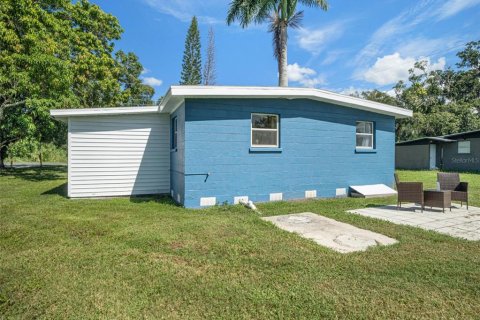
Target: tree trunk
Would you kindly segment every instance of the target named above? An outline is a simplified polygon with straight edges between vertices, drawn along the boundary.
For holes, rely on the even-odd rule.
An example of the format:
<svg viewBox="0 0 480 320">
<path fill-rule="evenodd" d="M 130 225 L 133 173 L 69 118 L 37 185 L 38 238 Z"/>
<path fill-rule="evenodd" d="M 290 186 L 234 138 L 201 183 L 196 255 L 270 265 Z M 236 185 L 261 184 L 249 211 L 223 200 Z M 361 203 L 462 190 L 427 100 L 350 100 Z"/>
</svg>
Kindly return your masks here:
<svg viewBox="0 0 480 320">
<path fill-rule="evenodd" d="M 6 151 L 4 146 L 0 146 L 0 169 L 5 169 L 4 160 L 5 155 L 5 151 Z"/>
<path fill-rule="evenodd" d="M 43 144 L 39 143 L 39 152 L 38 156 L 39 156 L 40 167 L 43 167 L 42 151 L 42 145 Z"/>
<path fill-rule="evenodd" d="M 282 30 L 280 34 L 281 48 L 279 54 L 279 59 L 278 63 L 279 71 L 279 86 L 282 87 L 288 87 L 288 78 L 287 67 L 288 63 L 287 58 L 287 26 L 283 23 L 281 27 L 283 29 Z"/>
</svg>

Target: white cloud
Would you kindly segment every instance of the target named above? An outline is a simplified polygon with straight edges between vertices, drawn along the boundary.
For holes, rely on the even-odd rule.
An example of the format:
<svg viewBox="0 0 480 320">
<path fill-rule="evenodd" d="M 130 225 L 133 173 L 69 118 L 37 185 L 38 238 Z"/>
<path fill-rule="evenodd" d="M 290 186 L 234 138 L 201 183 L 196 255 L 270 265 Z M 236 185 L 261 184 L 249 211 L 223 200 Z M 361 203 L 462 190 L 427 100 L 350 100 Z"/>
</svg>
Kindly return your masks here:
<svg viewBox="0 0 480 320">
<path fill-rule="evenodd" d="M 399 35 L 407 33 L 414 29 L 419 24 L 424 21 L 430 13 L 429 8 L 431 4 L 432 0 L 423 0 L 407 10 L 405 10 L 395 17 L 385 23 L 374 32 L 367 43 L 357 56 L 355 60 L 357 64 L 363 62 L 367 59 L 379 56 L 386 47 L 399 42 Z"/>
<path fill-rule="evenodd" d="M 150 72 L 150 70 L 144 67 L 143 68 L 142 72 L 141 70 L 141 75 L 144 75 Z"/>
<path fill-rule="evenodd" d="M 395 89 L 391 88 L 393 89 L 391 89 L 384 91 L 386 94 L 390 96 L 395 98 L 397 96 L 396 93 Z"/>
<path fill-rule="evenodd" d="M 143 77 L 142 80 L 144 84 L 152 86 L 161 86 L 163 82 L 163 81 L 154 77 Z"/>
<path fill-rule="evenodd" d="M 340 50 L 330 50 L 324 54 L 326 54 L 326 57 L 322 60 L 321 64 L 324 65 L 329 65 L 333 63 L 346 55 L 346 51 Z"/>
<path fill-rule="evenodd" d="M 305 67 L 301 67 L 298 63 L 294 63 L 287 66 L 287 68 L 289 80 L 298 82 L 305 78 L 306 77 L 314 76 L 316 73 L 316 71 L 312 69 Z"/>
<path fill-rule="evenodd" d="M 430 59 L 426 58 L 428 59 L 421 58 L 420 60 L 427 60 L 428 63 L 427 70 L 431 71 L 436 70 L 444 70 L 446 65 L 446 61 L 445 57 L 441 57 L 434 63 L 430 63 Z"/>
<path fill-rule="evenodd" d="M 298 63 L 294 63 L 287 66 L 288 79 L 290 81 L 298 83 L 305 87 L 316 87 L 314 86 L 325 84 L 325 78 L 321 75 L 317 75 L 316 71 L 310 68 L 306 67 L 301 67 Z"/>
<path fill-rule="evenodd" d="M 220 9 L 226 12 L 225 2 L 221 0 L 204 0 L 200 1 L 178 0 L 144 0 L 145 3 L 161 13 L 169 15 L 183 22 L 190 22 L 193 16 L 196 15 L 198 20 L 200 23 L 211 24 L 226 23 L 223 18 L 219 19 L 211 15 L 212 12 L 216 12 Z"/>
<path fill-rule="evenodd" d="M 431 62 L 429 58 L 422 57 L 418 59 L 411 57 L 407 57 L 403 58 L 397 51 L 396 53 L 378 58 L 374 64 L 359 76 L 364 80 L 382 86 L 395 83 L 400 80 L 407 80 L 409 75 L 408 70 L 412 68 L 417 60 L 427 60 L 427 70 L 445 69 L 446 61 L 444 57 L 440 58 L 435 62 Z"/>
<path fill-rule="evenodd" d="M 399 53 L 403 56 L 412 56 L 416 57 L 423 56 L 428 56 L 436 52 L 440 52 L 445 53 L 453 48 L 458 48 L 459 45 L 463 45 L 465 41 L 456 37 L 452 37 L 431 39 L 420 36 L 420 37 L 415 38 L 404 41 L 396 47 L 394 51 Z"/>
<path fill-rule="evenodd" d="M 431 55 L 433 51 L 445 50 L 449 50 L 461 44 L 466 42 L 467 35 L 457 34 L 441 39 L 429 39 L 422 37 L 410 40 L 411 34 L 421 25 L 428 25 L 459 13 L 464 10 L 480 4 L 480 0 L 422 0 L 414 3 L 411 7 L 401 12 L 396 16 L 385 23 L 374 32 L 367 43 L 355 58 L 354 63 L 358 66 L 363 66 L 374 58 L 380 56 L 388 51 L 396 51 L 407 56 Z"/>
<path fill-rule="evenodd" d="M 480 0 L 451 0 L 449 1 L 444 1 L 442 6 L 435 12 L 436 17 L 437 15 L 438 20 L 442 20 L 457 14 L 464 10 L 475 6 L 480 4 Z"/>
<path fill-rule="evenodd" d="M 298 45 L 303 49 L 309 51 L 310 53 L 317 54 L 324 50 L 327 44 L 332 41 L 338 38 L 343 34 L 344 30 L 344 23 L 336 23 L 329 26 L 323 28 L 315 29 L 302 28 L 298 31 L 297 38 Z"/>
</svg>

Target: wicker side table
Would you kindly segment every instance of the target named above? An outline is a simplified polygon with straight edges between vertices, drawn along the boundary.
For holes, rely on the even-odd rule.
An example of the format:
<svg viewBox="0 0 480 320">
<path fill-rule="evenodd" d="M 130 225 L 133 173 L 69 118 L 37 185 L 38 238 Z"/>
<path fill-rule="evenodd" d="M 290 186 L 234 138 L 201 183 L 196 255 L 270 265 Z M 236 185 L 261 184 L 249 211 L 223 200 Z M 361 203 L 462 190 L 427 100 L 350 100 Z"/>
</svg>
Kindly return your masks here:
<svg viewBox="0 0 480 320">
<path fill-rule="evenodd" d="M 434 207 L 438 207 L 442 208 L 444 213 L 447 207 L 451 210 L 451 191 L 447 190 L 425 190 L 424 193 L 424 202 L 425 206 Z"/>
</svg>

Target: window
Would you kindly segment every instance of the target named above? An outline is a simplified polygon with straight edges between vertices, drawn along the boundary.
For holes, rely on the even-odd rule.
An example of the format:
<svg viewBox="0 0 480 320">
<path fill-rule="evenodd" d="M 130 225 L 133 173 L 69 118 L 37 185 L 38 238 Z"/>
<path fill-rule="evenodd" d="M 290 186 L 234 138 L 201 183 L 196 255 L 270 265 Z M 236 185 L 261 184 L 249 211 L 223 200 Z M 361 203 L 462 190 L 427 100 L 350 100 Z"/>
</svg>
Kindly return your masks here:
<svg viewBox="0 0 480 320">
<path fill-rule="evenodd" d="M 470 141 L 458 141 L 458 153 L 461 154 L 470 154 Z"/>
<path fill-rule="evenodd" d="M 265 114 L 253 113 L 251 117 L 251 147 L 279 147 L 278 136 L 279 116 L 272 114 Z"/>
<path fill-rule="evenodd" d="M 171 121 L 171 149 L 176 149 L 177 147 L 177 117 L 173 117 Z"/>
<path fill-rule="evenodd" d="M 356 124 L 356 148 L 365 149 L 373 149 L 374 143 L 374 127 L 373 122 L 361 121 L 357 121 Z"/>
</svg>

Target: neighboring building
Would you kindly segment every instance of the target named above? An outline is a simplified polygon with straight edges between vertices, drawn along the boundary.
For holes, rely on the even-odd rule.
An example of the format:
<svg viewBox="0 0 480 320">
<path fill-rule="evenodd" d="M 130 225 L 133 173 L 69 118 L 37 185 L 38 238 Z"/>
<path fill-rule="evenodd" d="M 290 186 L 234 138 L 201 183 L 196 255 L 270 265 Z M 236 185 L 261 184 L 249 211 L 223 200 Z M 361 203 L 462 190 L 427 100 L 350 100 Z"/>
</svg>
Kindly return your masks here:
<svg viewBox="0 0 480 320">
<path fill-rule="evenodd" d="M 178 202 L 188 207 L 198 207 L 227 202 L 236 203 L 242 200 L 268 201 L 317 197 L 346 196 L 351 185 L 379 184 L 393 185 L 394 168 L 395 118 L 411 117 L 412 112 L 405 109 L 321 90 L 304 88 L 258 87 L 177 86 L 171 86 L 159 106 L 144 107 L 51 110 L 55 118 L 68 122 L 68 196 L 73 198 L 168 193 Z"/>
<path fill-rule="evenodd" d="M 436 137 L 427 137 L 409 141 L 396 143 L 396 155 L 395 160 L 396 168 L 401 169 L 438 169 L 454 171 L 480 171 L 480 130 L 471 131 Z"/>
</svg>

